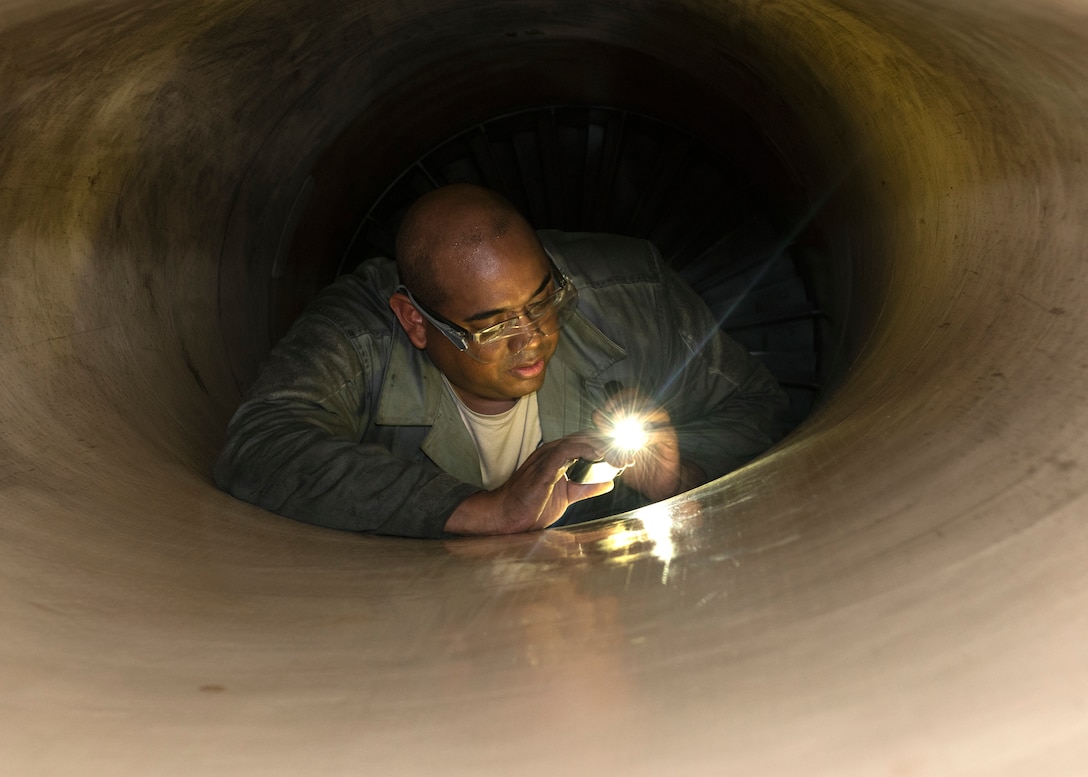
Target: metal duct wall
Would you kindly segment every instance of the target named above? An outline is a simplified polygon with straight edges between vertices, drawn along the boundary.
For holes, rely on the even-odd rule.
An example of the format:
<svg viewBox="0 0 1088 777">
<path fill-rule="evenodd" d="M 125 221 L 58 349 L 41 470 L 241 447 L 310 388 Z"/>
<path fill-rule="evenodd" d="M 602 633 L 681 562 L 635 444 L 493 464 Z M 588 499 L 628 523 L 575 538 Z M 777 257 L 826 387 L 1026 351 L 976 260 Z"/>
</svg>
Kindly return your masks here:
<svg viewBox="0 0 1088 777">
<path fill-rule="evenodd" d="M 802 0 L 795 2 L 453 2 L 28 2 L 2 0 L 0 25 L 0 761 L 10 774 L 717 773 L 856 775 L 1081 774 L 1088 766 L 1088 527 L 1088 320 L 1088 175 L 1088 6 L 1081 2 Z M 212 487 L 208 473 L 230 413 L 283 319 L 281 280 L 306 281 L 303 237 L 320 238 L 320 204 L 369 203 L 407 160 L 467 124 L 527 103 L 606 100 L 680 121 L 749 166 L 818 240 L 807 278 L 827 318 L 827 391 L 814 415 L 768 456 L 716 484 L 619 520 L 537 535 L 440 543 L 346 535 L 293 523 L 232 500 Z M 368 171 L 348 184 L 325 175 L 330 159 Z"/>
</svg>

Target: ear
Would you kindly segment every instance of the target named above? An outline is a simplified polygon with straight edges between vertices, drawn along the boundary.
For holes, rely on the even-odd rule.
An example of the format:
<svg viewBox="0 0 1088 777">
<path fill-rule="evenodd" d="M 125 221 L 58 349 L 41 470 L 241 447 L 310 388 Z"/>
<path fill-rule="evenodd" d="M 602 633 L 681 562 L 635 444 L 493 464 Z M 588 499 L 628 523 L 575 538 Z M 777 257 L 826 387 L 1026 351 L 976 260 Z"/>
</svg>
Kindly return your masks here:
<svg viewBox="0 0 1088 777">
<path fill-rule="evenodd" d="M 427 341 L 425 320 L 406 295 L 398 291 L 389 299 L 389 305 L 412 344 L 419 349 L 425 348 Z"/>
</svg>

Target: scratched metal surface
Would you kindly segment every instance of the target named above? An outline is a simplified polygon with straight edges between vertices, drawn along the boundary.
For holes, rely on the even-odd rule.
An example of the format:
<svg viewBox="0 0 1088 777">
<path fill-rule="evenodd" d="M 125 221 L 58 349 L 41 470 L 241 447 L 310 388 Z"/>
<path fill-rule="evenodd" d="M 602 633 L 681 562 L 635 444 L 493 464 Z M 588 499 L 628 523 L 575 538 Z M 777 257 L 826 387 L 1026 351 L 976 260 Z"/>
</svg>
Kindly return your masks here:
<svg viewBox="0 0 1088 777">
<path fill-rule="evenodd" d="M 0 624 L 0 759 L 11 774 L 692 773 L 863 775 L 1083 774 L 1088 765 L 1088 658 L 1086 323 L 1088 7 L 1081 2 L 795 2 L 469 3 L 376 3 L 0 3 Z M 836 390 L 794 435 L 751 467 L 689 495 L 610 522 L 530 536 L 435 543 L 350 536 L 302 526 L 238 503 L 212 488 L 208 472 L 239 390 L 266 348 L 272 260 L 299 188 L 318 156 L 371 103 L 392 111 L 382 84 L 467 101 L 515 62 L 529 71 L 540 38 L 559 63 L 564 49 L 629 49 L 691 79 L 650 96 L 682 112 L 683 94 L 742 91 L 752 119 L 779 149 L 826 237 L 822 303 L 842 327 L 828 352 Z M 570 89 L 602 94 L 624 77 L 595 70 Z"/>
</svg>

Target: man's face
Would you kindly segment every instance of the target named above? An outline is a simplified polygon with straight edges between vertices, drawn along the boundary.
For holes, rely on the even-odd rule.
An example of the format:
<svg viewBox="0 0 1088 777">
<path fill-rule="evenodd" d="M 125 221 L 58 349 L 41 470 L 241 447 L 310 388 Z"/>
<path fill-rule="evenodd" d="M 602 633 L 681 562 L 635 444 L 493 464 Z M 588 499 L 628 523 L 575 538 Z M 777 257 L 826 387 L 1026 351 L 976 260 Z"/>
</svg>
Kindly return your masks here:
<svg viewBox="0 0 1088 777">
<path fill-rule="evenodd" d="M 463 251 L 456 262 L 439 262 L 445 276 L 438 279 L 448 293 L 437 311 L 459 326 L 473 333 L 522 313 L 527 304 L 540 300 L 555 289 L 548 260 L 532 231 L 512 229 L 501 237 Z M 460 351 L 440 332 L 428 322 L 426 350 L 430 358 L 445 375 L 467 405 L 478 412 L 495 413 L 507 409 L 514 400 L 539 389 L 543 383 L 547 365 L 554 354 L 558 342 L 559 332 L 544 336 L 532 330 L 504 341 L 499 360 L 485 364 Z"/>
</svg>

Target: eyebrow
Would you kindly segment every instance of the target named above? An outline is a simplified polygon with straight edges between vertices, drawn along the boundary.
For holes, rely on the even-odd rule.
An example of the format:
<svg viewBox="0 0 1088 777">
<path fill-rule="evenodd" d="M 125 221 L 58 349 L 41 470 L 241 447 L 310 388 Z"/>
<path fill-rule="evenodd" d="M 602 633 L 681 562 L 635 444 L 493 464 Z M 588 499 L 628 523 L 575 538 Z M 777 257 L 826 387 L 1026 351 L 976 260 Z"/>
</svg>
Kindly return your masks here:
<svg viewBox="0 0 1088 777">
<path fill-rule="evenodd" d="M 510 309 L 495 309 L 477 313 L 464 319 L 467 322 L 475 322 L 491 318 L 500 314 L 510 312 Z M 553 273 L 549 271 L 540 286 L 533 293 L 530 297 L 530 300 L 540 295 L 546 288 L 553 277 Z"/>
</svg>

